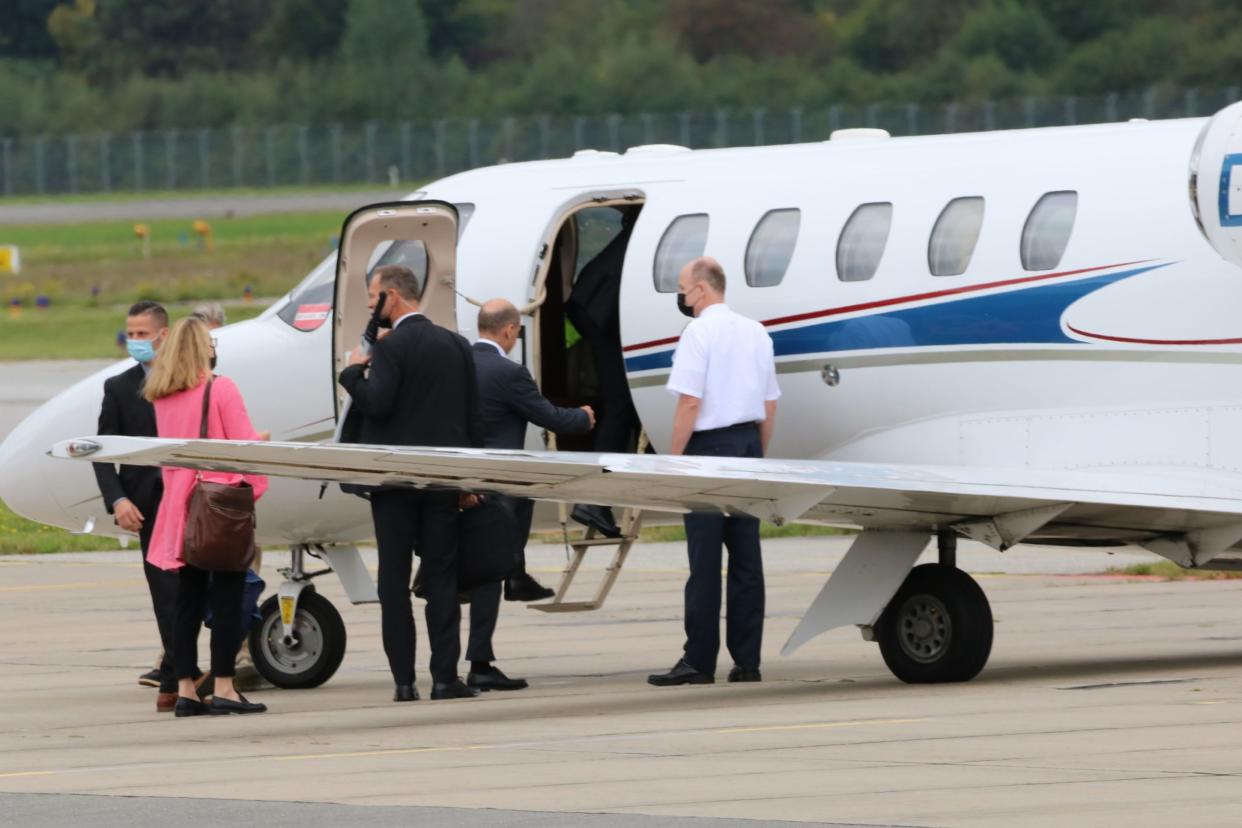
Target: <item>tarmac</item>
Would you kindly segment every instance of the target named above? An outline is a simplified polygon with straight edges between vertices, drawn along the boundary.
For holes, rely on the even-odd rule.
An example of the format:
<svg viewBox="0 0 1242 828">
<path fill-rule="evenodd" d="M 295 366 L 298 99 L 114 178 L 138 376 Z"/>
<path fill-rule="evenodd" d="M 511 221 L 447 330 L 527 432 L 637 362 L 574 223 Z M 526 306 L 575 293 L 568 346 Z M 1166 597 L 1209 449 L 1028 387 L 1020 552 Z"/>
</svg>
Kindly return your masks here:
<svg viewBox="0 0 1242 828">
<path fill-rule="evenodd" d="M 1167 582 L 1094 575 L 980 575 L 998 620 L 991 664 L 967 684 L 907 686 L 890 677 L 876 648 L 851 629 L 832 631 L 786 659 L 776 653 L 825 577 L 824 567 L 846 541 L 824 538 L 770 542 L 763 684 L 724 684 L 729 657 L 722 653 L 721 683 L 702 687 L 652 688 L 644 676 L 670 667 L 680 653 L 683 559 L 669 543 L 639 548 L 605 608 L 591 614 L 551 616 L 506 603 L 496 638 L 501 668 L 532 681 L 529 690 L 465 700 L 395 704 L 380 643 L 377 606 L 349 606 L 333 577 L 316 582 L 347 620 L 348 652 L 338 675 L 318 690 L 254 692 L 271 710 L 262 716 L 181 720 L 154 712 L 154 692 L 134 683 L 155 654 L 155 636 L 136 551 L 0 559 L 0 821 L 22 824 L 134 825 L 177 817 L 190 823 L 241 819 L 278 825 L 325 823 L 463 825 L 700 825 L 685 818 L 912 826 L 1236 824 L 1242 791 L 1242 673 L 1238 619 L 1242 581 Z M 538 577 L 551 582 L 562 552 L 555 545 L 531 550 Z M 977 572 L 999 569 L 1008 555 L 963 549 L 962 564 Z M 1104 568 L 1107 557 L 1075 551 L 1044 559 L 1052 569 L 1078 558 Z M 427 699 L 426 647 L 419 644 L 419 684 Z M 1042 550 L 1026 549 L 1012 560 L 1041 559 Z"/>
</svg>

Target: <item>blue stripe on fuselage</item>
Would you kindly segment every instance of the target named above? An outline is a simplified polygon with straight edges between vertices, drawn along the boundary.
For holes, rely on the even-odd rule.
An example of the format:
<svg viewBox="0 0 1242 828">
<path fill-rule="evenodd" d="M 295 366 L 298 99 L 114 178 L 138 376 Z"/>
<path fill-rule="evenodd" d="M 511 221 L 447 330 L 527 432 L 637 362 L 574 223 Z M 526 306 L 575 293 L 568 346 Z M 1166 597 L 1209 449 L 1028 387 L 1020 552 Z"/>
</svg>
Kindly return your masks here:
<svg viewBox="0 0 1242 828">
<path fill-rule="evenodd" d="M 1027 288 L 965 298 L 840 320 L 817 322 L 770 332 L 777 357 L 846 351 L 917 347 L 994 344 L 1088 344 L 1064 335 L 1060 320 L 1070 304 L 1103 286 L 1171 264 L 1163 263 L 1077 280 L 1039 284 Z M 674 348 L 625 359 L 627 372 L 671 368 Z"/>
</svg>

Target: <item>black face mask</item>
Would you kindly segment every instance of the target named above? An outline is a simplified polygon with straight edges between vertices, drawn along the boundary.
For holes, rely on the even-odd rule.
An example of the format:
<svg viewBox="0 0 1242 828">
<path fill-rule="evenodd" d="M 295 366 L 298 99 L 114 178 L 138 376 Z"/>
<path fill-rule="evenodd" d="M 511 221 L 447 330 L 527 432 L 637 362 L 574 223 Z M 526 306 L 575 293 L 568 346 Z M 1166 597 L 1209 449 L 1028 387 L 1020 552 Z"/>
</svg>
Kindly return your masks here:
<svg viewBox="0 0 1242 828">
<path fill-rule="evenodd" d="M 217 356 L 214 352 L 210 358 L 209 363 L 209 367 L 212 372 L 214 372 L 216 368 L 217 364 Z"/>
<path fill-rule="evenodd" d="M 693 307 L 686 303 L 684 293 L 679 292 L 677 295 L 677 306 L 679 311 L 685 316 L 693 318 L 695 316 Z"/>
</svg>

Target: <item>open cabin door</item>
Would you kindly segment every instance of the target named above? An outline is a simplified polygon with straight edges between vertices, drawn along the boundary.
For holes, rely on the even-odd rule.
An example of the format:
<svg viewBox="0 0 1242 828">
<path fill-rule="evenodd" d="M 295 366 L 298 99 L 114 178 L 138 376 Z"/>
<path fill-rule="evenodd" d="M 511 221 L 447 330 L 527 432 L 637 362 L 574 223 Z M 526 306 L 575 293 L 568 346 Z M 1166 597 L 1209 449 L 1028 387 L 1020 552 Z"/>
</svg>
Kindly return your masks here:
<svg viewBox="0 0 1242 828">
<path fill-rule="evenodd" d="M 334 295 L 333 378 L 338 426 L 342 420 L 348 396 L 336 381 L 342 371 L 348 364 L 349 352 L 359 347 L 362 335 L 371 316 L 368 306 L 368 286 L 370 274 L 379 265 L 400 264 L 412 268 L 424 288 L 419 310 L 435 323 L 456 332 L 456 256 L 458 213 L 453 204 L 437 201 L 404 201 L 370 205 L 356 210 L 345 219 L 340 238 Z"/>
</svg>

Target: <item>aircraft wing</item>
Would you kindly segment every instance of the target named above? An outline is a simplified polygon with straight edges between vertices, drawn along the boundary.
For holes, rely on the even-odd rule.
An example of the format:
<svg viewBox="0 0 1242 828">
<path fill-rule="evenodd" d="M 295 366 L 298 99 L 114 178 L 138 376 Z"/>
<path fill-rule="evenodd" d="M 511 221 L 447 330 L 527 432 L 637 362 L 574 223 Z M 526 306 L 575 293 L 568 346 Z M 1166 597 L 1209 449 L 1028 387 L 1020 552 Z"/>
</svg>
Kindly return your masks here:
<svg viewBox="0 0 1242 828">
<path fill-rule="evenodd" d="M 103 436 L 59 442 L 50 454 L 71 459 L 237 472 L 370 485 L 438 486 L 555 501 L 625 506 L 675 513 L 703 510 L 752 515 L 779 524 L 795 520 L 846 526 L 931 531 L 949 528 L 1002 550 L 1022 540 L 1092 545 L 1138 543 L 1187 565 L 1205 562 L 1242 539 L 1242 475 L 1206 470 L 1090 471 L 907 465 L 801 460 L 668 456 L 206 440 L 177 440 Z"/>
</svg>

